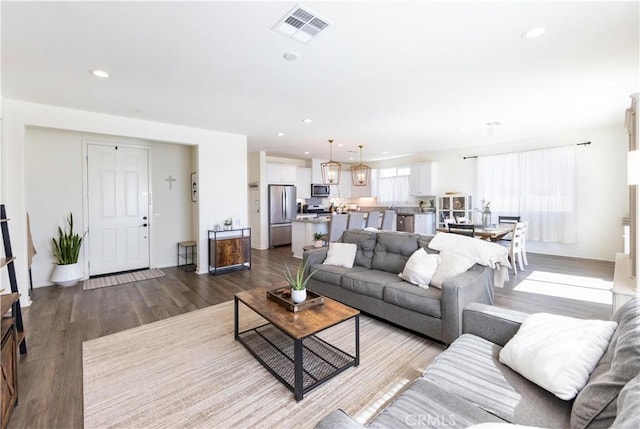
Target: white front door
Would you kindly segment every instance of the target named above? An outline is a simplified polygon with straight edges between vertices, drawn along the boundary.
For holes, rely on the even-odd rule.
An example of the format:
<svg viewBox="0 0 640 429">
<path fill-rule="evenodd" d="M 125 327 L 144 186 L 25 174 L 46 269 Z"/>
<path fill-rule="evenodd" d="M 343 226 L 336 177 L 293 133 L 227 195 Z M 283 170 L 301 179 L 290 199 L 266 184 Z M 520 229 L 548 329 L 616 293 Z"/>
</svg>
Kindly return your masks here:
<svg viewBox="0 0 640 429">
<path fill-rule="evenodd" d="M 127 147 L 89 144 L 87 152 L 88 159 L 89 243 L 89 275 L 95 275 L 147 268 L 150 266 L 149 253 L 149 225 L 148 150 L 143 148 L 131 148 Z"/>
</svg>

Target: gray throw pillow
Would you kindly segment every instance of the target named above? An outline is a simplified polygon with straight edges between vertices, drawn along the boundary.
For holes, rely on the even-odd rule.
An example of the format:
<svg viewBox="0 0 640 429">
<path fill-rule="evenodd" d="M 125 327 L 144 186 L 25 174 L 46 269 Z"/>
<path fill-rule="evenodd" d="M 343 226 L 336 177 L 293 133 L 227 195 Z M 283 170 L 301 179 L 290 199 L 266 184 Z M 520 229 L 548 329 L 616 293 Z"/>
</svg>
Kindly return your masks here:
<svg viewBox="0 0 640 429">
<path fill-rule="evenodd" d="M 607 350 L 592 373 L 587 383 L 577 396 L 572 409 L 570 425 L 571 429 L 602 429 L 611 427 L 617 415 L 617 399 L 621 390 L 629 381 L 640 373 L 640 299 L 634 298 L 618 310 L 611 320 L 618 322 L 618 327 L 614 333 Z"/>
<path fill-rule="evenodd" d="M 374 250 L 377 241 L 375 232 L 360 230 L 345 230 L 343 233 L 341 242 L 345 243 L 351 243 L 356 244 L 357 250 L 354 265 L 360 266 L 371 269 L 372 265 Z"/>
</svg>

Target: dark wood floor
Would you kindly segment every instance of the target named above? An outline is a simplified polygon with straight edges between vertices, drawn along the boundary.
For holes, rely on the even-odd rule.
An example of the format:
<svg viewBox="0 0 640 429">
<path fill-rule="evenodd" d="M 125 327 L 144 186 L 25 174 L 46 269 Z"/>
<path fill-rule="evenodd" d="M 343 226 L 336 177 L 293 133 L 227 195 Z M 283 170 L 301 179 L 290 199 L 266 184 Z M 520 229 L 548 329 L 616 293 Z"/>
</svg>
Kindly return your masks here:
<svg viewBox="0 0 640 429">
<path fill-rule="evenodd" d="M 176 268 L 162 268 L 166 274 L 164 278 L 82 292 L 81 285 L 69 288 L 49 287 L 35 289 L 32 296 L 33 304 L 24 310 L 25 327 L 29 353 L 19 357 L 19 405 L 14 409 L 9 428 L 81 428 L 83 423 L 82 372 L 82 342 L 92 339 L 230 300 L 236 292 L 260 286 L 269 286 L 282 280 L 283 263 L 295 266 L 301 261 L 293 258 L 288 247 L 252 252 L 252 270 L 216 276 L 188 273 Z M 502 289 L 496 289 L 496 305 L 531 312 L 543 311 L 586 318 L 610 318 L 610 306 L 522 292 L 513 289 L 535 269 L 611 280 L 613 276 L 613 263 L 534 255 L 530 255 L 528 269 L 514 278 Z"/>
</svg>

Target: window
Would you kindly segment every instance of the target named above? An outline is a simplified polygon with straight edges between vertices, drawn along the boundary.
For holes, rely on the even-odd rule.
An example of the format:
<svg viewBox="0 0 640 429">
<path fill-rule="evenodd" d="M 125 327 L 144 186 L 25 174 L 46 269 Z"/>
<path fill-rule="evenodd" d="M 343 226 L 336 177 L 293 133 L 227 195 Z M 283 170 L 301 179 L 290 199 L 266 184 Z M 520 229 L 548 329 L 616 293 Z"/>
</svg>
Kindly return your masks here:
<svg viewBox="0 0 640 429">
<path fill-rule="evenodd" d="M 397 204 L 410 201 L 410 167 L 399 167 L 393 168 L 376 169 L 372 170 L 372 194 L 376 197 L 379 204 Z"/>
<path fill-rule="evenodd" d="M 477 182 L 478 198 L 490 201 L 494 219 L 499 215 L 520 215 L 522 220 L 529 220 L 527 239 L 544 242 L 575 243 L 576 239 L 576 174 L 575 145 L 558 148 L 482 157 L 478 157 Z"/>
</svg>

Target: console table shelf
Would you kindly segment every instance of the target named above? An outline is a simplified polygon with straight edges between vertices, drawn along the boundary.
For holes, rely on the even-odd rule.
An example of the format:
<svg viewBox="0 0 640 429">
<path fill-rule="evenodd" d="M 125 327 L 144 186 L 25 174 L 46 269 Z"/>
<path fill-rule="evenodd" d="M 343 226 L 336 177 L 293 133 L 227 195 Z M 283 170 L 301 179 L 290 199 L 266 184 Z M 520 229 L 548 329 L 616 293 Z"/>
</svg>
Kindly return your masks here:
<svg viewBox="0 0 640 429">
<path fill-rule="evenodd" d="M 242 228 L 240 229 L 226 230 L 220 231 L 208 230 L 209 245 L 208 248 L 209 272 L 215 275 L 238 270 L 251 269 L 251 228 Z"/>
</svg>

